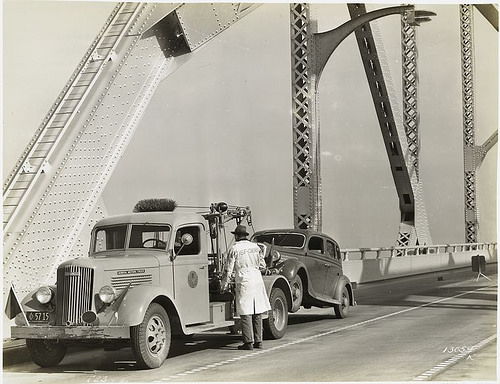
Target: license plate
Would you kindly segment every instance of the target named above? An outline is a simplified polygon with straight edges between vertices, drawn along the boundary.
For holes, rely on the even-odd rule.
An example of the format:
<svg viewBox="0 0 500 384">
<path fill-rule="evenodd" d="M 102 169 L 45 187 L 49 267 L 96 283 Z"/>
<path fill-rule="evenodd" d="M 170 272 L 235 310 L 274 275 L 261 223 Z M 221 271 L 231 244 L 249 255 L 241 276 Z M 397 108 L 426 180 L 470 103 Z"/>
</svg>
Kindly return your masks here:
<svg viewBox="0 0 500 384">
<path fill-rule="evenodd" d="M 49 320 L 49 312 L 44 311 L 42 312 L 26 312 L 26 315 L 29 323 L 47 323 Z"/>
</svg>

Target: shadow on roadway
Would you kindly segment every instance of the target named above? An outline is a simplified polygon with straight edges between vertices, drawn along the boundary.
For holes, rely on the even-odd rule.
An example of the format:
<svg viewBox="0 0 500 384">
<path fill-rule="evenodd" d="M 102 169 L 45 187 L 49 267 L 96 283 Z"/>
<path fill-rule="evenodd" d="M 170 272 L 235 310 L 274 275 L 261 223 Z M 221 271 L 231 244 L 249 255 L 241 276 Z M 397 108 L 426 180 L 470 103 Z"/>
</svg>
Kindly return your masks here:
<svg viewBox="0 0 500 384">
<path fill-rule="evenodd" d="M 407 278 L 402 278 L 376 283 L 367 283 L 359 285 L 355 293 L 356 300 L 358 305 L 373 305 L 407 307 L 417 307 L 436 300 L 452 297 L 466 293 L 465 295 L 457 297 L 453 302 L 443 301 L 426 305 L 426 307 L 439 308 L 473 309 L 478 310 L 497 311 L 497 292 L 496 273 L 491 274 L 492 282 L 481 276 L 476 282 L 477 273 L 473 273 L 469 270 L 461 270 L 440 272 Z M 479 303 L 471 304 L 471 301 L 480 301 Z M 464 304 L 455 302 L 462 299 Z M 415 296 L 419 296 L 423 298 L 416 300 Z"/>
<path fill-rule="evenodd" d="M 70 346 L 66 355 L 58 366 L 49 368 L 40 368 L 30 360 L 28 349 L 24 346 L 10 351 L 4 351 L 3 358 L 3 367 L 5 372 L 53 373 L 76 372 L 84 373 L 88 371 L 137 371 L 141 370 L 137 365 L 130 345 L 119 349 L 105 350 L 102 346 L 98 347 L 88 346 L 84 347 L 78 346 Z M 237 350 L 237 346 L 241 340 L 240 335 L 207 332 L 202 334 L 177 338 L 173 338 L 168 358 L 164 364 L 168 364 L 171 359 L 181 356 L 210 349 L 219 350 Z"/>
</svg>

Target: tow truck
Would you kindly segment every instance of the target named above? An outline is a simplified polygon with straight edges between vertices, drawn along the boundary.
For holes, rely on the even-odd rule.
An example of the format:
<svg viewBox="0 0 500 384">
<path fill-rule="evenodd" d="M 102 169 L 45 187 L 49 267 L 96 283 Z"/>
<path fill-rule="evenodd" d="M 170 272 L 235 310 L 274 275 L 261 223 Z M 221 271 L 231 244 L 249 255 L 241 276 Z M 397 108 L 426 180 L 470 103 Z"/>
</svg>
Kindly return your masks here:
<svg viewBox="0 0 500 384">
<path fill-rule="evenodd" d="M 235 312 L 234 292 L 221 292 L 220 285 L 225 261 L 230 244 L 227 240 L 226 230 L 231 222 L 231 228 L 245 220 L 252 227 L 250 207 L 230 206 L 224 202 L 214 203 L 201 212 L 199 208 L 181 207 L 172 199 L 148 199 L 137 202 L 133 213 L 104 218 L 96 223 L 92 231 L 88 256 L 67 260 L 58 266 L 56 284 L 39 287 L 21 300 L 19 313 L 15 317 L 15 325 L 11 327 L 11 337 L 24 339 L 33 361 L 41 367 L 56 366 L 62 361 L 70 344 L 100 344 L 108 348 L 131 346 L 139 368 L 149 369 L 161 366 L 167 358 L 173 337 L 193 334 L 226 327 L 237 329 L 239 319 Z M 263 275 L 272 310 L 263 321 L 264 337 L 268 339 L 279 339 L 285 334 L 292 297 L 290 286 L 286 278 L 278 274 Z"/>
</svg>

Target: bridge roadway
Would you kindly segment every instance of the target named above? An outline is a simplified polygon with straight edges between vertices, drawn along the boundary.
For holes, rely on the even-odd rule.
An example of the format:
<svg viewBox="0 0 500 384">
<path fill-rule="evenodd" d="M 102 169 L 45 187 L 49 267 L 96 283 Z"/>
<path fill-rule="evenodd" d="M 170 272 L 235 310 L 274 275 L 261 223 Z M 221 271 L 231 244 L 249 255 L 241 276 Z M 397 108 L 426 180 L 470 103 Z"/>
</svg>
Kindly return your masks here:
<svg viewBox="0 0 500 384">
<path fill-rule="evenodd" d="M 197 335 L 174 343 L 169 357 L 163 366 L 155 370 L 137 371 L 130 348 L 114 351 L 73 348 L 57 368 L 41 369 L 29 361 L 24 346 L 4 348 L 4 362 L 3 383 L 8 384 L 51 383 L 77 383 L 176 382 L 181 381 L 198 382 L 251 381 L 255 382 L 300 381 L 496 381 L 497 368 L 496 364 L 497 284 L 496 264 L 489 264 L 486 273 L 491 280 L 478 276 L 468 268 L 359 285 L 356 291 L 357 305 L 346 319 L 336 319 L 331 309 L 302 309 L 295 314 L 290 315 L 288 332 L 282 340 L 266 341 L 263 350 L 238 351 L 239 337 L 227 334 L 225 330 Z"/>
</svg>

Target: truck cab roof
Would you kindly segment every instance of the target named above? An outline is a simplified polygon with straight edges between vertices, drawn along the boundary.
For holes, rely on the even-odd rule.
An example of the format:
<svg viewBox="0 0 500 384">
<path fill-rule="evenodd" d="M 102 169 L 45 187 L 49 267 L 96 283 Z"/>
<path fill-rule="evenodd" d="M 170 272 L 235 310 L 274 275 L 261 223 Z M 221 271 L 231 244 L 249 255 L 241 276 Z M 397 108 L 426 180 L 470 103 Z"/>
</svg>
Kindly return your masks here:
<svg viewBox="0 0 500 384">
<path fill-rule="evenodd" d="M 145 212 L 125 214 L 111 216 L 100 220 L 96 223 L 96 227 L 110 226 L 120 224 L 169 224 L 173 226 L 190 223 L 204 223 L 205 220 L 201 214 L 191 209 L 186 209 L 178 208 L 172 212 L 163 211 L 159 212 Z"/>
</svg>

